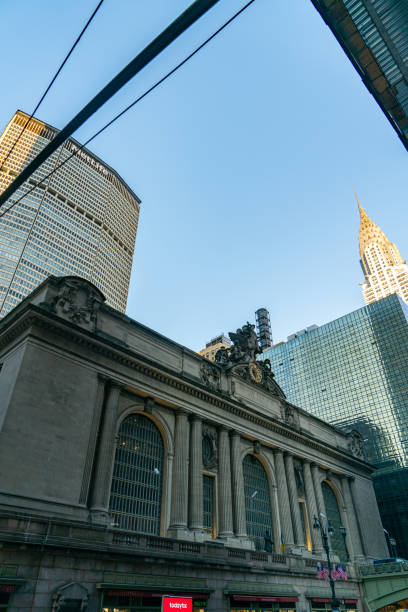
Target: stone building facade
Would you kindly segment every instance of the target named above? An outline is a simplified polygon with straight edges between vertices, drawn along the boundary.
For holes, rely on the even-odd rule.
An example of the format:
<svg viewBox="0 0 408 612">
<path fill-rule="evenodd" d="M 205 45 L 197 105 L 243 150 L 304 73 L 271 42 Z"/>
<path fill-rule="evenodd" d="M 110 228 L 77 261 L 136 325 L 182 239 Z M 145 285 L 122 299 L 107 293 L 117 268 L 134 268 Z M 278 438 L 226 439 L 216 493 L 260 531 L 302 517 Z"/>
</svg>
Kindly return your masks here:
<svg viewBox="0 0 408 612">
<path fill-rule="evenodd" d="M 317 516 L 325 530 L 327 517 L 335 529 L 331 541 L 333 565 L 342 562 L 349 580 L 335 582 L 342 610 L 365 609 L 357 565 L 388 554 L 371 481 L 372 467 L 362 459 L 361 440 L 357 433 L 346 434 L 288 403 L 267 365 L 254 362 L 251 325 L 236 331 L 232 349 L 213 363 L 105 305 L 102 293 L 88 281 L 74 277 L 49 278 L 0 322 L 0 608 L 22 612 L 50 610 L 131 611 L 158 612 L 162 594 L 192 595 L 195 611 L 253 610 L 315 612 L 330 608 L 330 588 L 316 576 L 316 563 L 325 561 L 320 530 L 312 528 Z"/>
</svg>

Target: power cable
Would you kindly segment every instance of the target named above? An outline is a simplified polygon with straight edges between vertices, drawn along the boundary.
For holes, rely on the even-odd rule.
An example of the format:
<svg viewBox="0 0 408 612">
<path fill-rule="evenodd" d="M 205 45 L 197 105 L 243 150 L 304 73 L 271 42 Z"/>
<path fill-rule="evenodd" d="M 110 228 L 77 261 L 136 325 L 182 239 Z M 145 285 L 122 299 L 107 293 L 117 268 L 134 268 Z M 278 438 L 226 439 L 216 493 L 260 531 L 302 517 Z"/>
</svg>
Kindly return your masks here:
<svg viewBox="0 0 408 612">
<path fill-rule="evenodd" d="M 1 170 L 13 151 L 29 124 L 51 88 L 66 63 L 88 27 L 91 22 L 102 4 L 104 0 L 100 0 L 100 1 L 91 15 L 77 38 L 60 66 L 44 92 L 29 118 L 27 120 L 22 130 L 15 141 L 10 150 L 6 156 L 3 160 L 1 164 L 0 169 Z"/>
<path fill-rule="evenodd" d="M 81 145 L 80 145 L 76 151 L 71 154 L 40 181 L 25 193 L 0 215 L 0 219 L 25 197 L 29 194 L 67 163 L 70 159 L 76 155 L 86 146 L 127 112 L 172 75 L 195 55 L 222 31 L 242 13 L 256 0 L 250 0 L 246 4 L 191 53 L 151 87 L 107 123 L 91 137 Z"/>
<path fill-rule="evenodd" d="M 80 127 L 100 108 L 126 84 L 172 43 L 194 23 L 216 4 L 220 0 L 196 0 L 152 41 L 100 91 L 77 114 L 68 124 L 57 133 L 54 137 L 18 175 L 14 180 L 0 195 L 0 206 L 26 181 L 41 164 L 45 161 Z"/>
</svg>

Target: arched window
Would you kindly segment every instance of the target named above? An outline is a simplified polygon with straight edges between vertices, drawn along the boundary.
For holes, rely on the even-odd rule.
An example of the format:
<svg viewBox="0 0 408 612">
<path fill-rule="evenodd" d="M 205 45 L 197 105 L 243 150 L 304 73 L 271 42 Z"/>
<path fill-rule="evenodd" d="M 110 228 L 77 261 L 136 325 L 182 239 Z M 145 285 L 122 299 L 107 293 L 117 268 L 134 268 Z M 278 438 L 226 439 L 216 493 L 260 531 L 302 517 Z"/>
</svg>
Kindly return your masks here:
<svg viewBox="0 0 408 612">
<path fill-rule="evenodd" d="M 340 526 L 342 525 L 341 517 L 336 496 L 332 489 L 326 482 L 322 482 L 322 490 L 327 516 L 327 517 L 334 529 L 334 533 L 330 537 L 330 547 L 333 552 L 338 555 L 342 562 L 346 562 L 346 551 L 343 537 L 340 530 Z"/>
<path fill-rule="evenodd" d="M 159 535 L 162 487 L 163 459 L 164 449 L 161 434 L 153 422 L 144 415 L 133 414 L 124 419 L 119 430 L 114 466 L 110 500 L 110 512 L 116 524 L 121 528 L 143 533 Z"/>
<path fill-rule="evenodd" d="M 272 524 L 272 516 L 269 486 L 267 475 L 260 461 L 254 455 L 246 455 L 243 462 L 243 469 L 245 500 L 246 518 L 247 535 L 255 540 L 255 545 L 256 549 L 265 549 L 265 543 L 264 537 L 267 530 L 271 538 L 273 537 Z"/>
</svg>

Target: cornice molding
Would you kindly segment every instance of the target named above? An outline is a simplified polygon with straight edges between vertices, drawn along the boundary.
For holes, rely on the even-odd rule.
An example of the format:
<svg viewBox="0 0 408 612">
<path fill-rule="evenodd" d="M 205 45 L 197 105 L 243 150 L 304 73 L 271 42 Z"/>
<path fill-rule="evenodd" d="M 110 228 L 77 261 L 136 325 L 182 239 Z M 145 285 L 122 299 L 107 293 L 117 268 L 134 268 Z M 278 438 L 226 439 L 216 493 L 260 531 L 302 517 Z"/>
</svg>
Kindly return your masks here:
<svg viewBox="0 0 408 612">
<path fill-rule="evenodd" d="M 215 391 L 211 392 L 207 391 L 199 381 L 188 380 L 181 374 L 173 372 L 163 366 L 159 366 L 145 357 L 140 355 L 125 345 L 118 346 L 108 338 L 99 336 L 75 325 L 33 304 L 28 304 L 24 311 L 17 313 L 18 318 L 10 323 L 10 329 L 0 337 L 0 349 L 10 343 L 22 333 L 35 325 L 57 333 L 68 338 L 72 342 L 85 347 L 131 369 L 214 406 L 293 441 L 350 464 L 371 475 L 374 470 L 369 464 L 327 444 L 322 444 L 305 432 L 295 431 L 283 425 L 271 417 L 266 417 L 258 413 L 251 407 L 246 407 L 230 398 L 220 397 L 221 393 Z M 277 450 L 289 452 L 285 448 L 281 449 L 277 446 Z M 130 385 L 125 381 L 121 381 L 125 387 Z M 286 403 L 284 399 L 278 401 Z"/>
</svg>

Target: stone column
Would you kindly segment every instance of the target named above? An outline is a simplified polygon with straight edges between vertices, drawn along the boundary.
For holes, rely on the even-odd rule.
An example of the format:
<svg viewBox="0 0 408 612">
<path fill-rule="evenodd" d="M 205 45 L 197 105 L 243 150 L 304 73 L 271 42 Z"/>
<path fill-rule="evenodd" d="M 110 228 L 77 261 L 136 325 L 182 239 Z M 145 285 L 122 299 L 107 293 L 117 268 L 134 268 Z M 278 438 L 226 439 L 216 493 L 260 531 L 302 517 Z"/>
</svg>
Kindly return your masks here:
<svg viewBox="0 0 408 612">
<path fill-rule="evenodd" d="M 326 512 L 324 500 L 321 486 L 320 469 L 318 465 L 312 462 L 311 466 L 311 470 L 314 487 L 316 501 L 319 521 L 321 519 L 320 512 L 326 516 Z"/>
<path fill-rule="evenodd" d="M 191 421 L 190 440 L 190 461 L 189 504 L 189 527 L 193 530 L 203 530 L 203 487 L 202 464 L 202 418 L 194 414 Z"/>
<path fill-rule="evenodd" d="M 243 470 L 241 456 L 241 435 L 236 431 L 232 431 L 231 457 L 232 479 L 233 515 L 234 515 L 234 528 L 236 536 L 241 537 L 247 537 L 246 524 L 245 498 L 244 487 Z"/>
<path fill-rule="evenodd" d="M 358 519 L 356 514 L 348 475 L 343 477 L 341 479 L 345 505 L 348 521 L 349 534 L 348 534 L 352 544 L 352 550 L 355 558 L 363 558 L 364 554 L 359 530 L 358 523 Z"/>
<path fill-rule="evenodd" d="M 103 414 L 103 418 L 99 440 L 96 468 L 94 473 L 92 497 L 91 512 L 107 512 L 109 507 L 109 497 L 111 485 L 112 472 L 115 450 L 117 411 L 120 392 L 123 386 L 117 382 L 112 380 L 108 380 L 105 385 L 105 402 Z"/>
<path fill-rule="evenodd" d="M 294 471 L 293 456 L 289 453 L 285 453 L 284 459 L 285 459 L 286 476 L 288 487 L 290 504 L 295 535 L 295 544 L 299 546 L 305 546 L 303 530 L 300 516 L 300 512 L 297 488 L 295 478 Z"/>
<path fill-rule="evenodd" d="M 219 520 L 219 528 L 218 533 L 220 537 L 229 537 L 233 535 L 232 499 L 231 482 L 230 447 L 228 430 L 224 427 L 220 427 L 218 435 L 219 460 L 218 479 Z"/>
<path fill-rule="evenodd" d="M 286 477 L 283 455 L 282 450 L 275 450 L 275 461 L 277 481 L 277 487 L 280 519 L 282 534 L 282 538 L 284 546 L 289 548 L 294 545 L 294 536 L 291 516 L 289 496 Z M 283 543 L 280 541 L 279 546 Z"/>
<path fill-rule="evenodd" d="M 170 529 L 179 530 L 187 530 L 188 508 L 188 462 L 189 440 L 189 425 L 187 413 L 182 410 L 177 410 L 176 415 L 174 445 L 174 452 L 172 482 L 171 508 Z"/>
<path fill-rule="evenodd" d="M 320 530 L 313 528 L 314 516 L 318 518 L 319 514 L 317 506 L 311 471 L 311 464 L 309 460 L 303 460 L 303 468 L 305 487 L 307 506 L 309 518 L 309 530 L 310 528 L 313 551 L 320 553 L 323 550 L 322 545 Z"/>
</svg>

